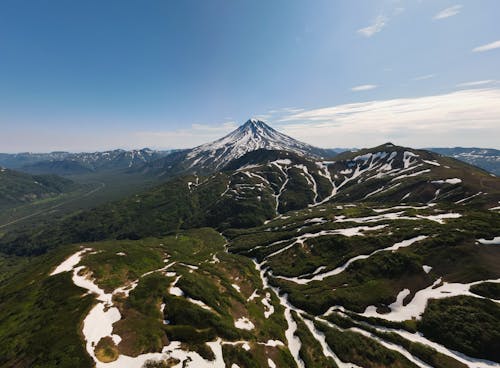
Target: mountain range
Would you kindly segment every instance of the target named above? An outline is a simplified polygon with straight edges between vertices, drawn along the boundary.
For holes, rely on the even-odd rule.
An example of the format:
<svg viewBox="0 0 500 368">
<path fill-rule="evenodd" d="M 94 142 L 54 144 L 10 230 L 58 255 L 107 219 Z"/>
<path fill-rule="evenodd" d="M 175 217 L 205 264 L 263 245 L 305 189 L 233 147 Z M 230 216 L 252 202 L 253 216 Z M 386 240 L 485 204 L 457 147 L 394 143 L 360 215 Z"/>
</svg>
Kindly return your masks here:
<svg viewBox="0 0 500 368">
<path fill-rule="evenodd" d="M 125 172 L 162 178 L 159 186 L 86 210 L 79 210 L 52 221 L 18 227 L 0 234 L 0 311 L 0 358 L 0 365 L 8 367 L 249 367 L 391 367 L 486 368 L 499 366 L 500 316 L 500 179 L 483 169 L 429 150 L 418 150 L 387 143 L 376 147 L 340 153 L 316 148 L 279 133 L 263 122 L 251 119 L 233 132 L 211 143 L 157 157 L 119 166 Z"/>
<path fill-rule="evenodd" d="M 429 148 L 429 150 L 438 153 L 442 155 L 449 156 L 468 163 L 482 168 L 496 175 L 500 175 L 500 150 L 483 148 L 473 148 L 455 147 L 453 148 Z"/>
<path fill-rule="evenodd" d="M 55 152 L 47 153 L 36 153 L 0 154 L 0 165 L 4 167 L 34 174 L 44 174 L 69 175 L 86 173 L 107 170 L 118 170 L 128 169 L 139 166 L 147 162 L 156 160 L 170 153 L 172 151 L 158 151 L 145 148 L 138 150 L 130 150 L 128 151 L 120 149 L 109 151 L 86 153 Z"/>
</svg>

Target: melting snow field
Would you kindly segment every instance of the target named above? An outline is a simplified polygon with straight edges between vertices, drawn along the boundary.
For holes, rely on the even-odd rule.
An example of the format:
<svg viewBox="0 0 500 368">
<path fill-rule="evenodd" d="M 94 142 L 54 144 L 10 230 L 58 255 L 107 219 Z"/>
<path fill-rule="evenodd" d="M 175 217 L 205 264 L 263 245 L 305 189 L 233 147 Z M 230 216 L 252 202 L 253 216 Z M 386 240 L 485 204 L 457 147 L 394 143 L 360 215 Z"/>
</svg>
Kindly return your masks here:
<svg viewBox="0 0 500 368">
<path fill-rule="evenodd" d="M 427 236 L 418 236 L 413 238 L 405 240 L 401 242 L 396 243 L 389 247 L 377 250 L 369 254 L 365 255 L 361 255 L 354 257 L 349 260 L 343 265 L 327 272 L 318 274 L 311 278 L 292 277 L 276 276 L 278 278 L 284 279 L 290 281 L 292 281 L 298 284 L 307 284 L 313 281 L 320 281 L 328 277 L 333 276 L 339 274 L 347 269 L 352 263 L 362 259 L 366 259 L 377 253 L 385 251 L 395 251 L 400 248 L 407 247 L 419 241 L 421 241 L 427 238 Z M 315 271 L 313 274 L 317 272 Z"/>
<path fill-rule="evenodd" d="M 491 239 L 480 239 L 476 240 L 481 244 L 488 245 L 500 245 L 500 236 L 498 236 Z"/>
<path fill-rule="evenodd" d="M 241 329 L 247 330 L 251 330 L 255 328 L 255 326 L 249 319 L 245 317 L 241 317 L 234 322 L 235 327 Z"/>
<path fill-rule="evenodd" d="M 378 313 L 375 306 L 368 306 L 362 315 L 368 317 L 375 317 L 393 321 L 400 322 L 414 318 L 419 319 L 426 307 L 429 299 L 439 299 L 461 295 L 483 298 L 469 291 L 471 286 L 486 282 L 500 283 L 500 279 L 480 281 L 467 284 L 443 282 L 440 277 L 430 286 L 417 292 L 409 303 L 404 307 L 403 300 L 410 292 L 407 288 L 399 293 L 396 302 L 390 305 L 391 312 L 384 314 Z"/>
<path fill-rule="evenodd" d="M 118 292 L 122 293 L 126 290 L 130 291 L 130 287 L 122 287 L 117 289 L 112 293 L 106 293 L 94 283 L 84 271 L 84 266 L 76 267 L 80 262 L 84 254 L 92 249 L 86 248 L 74 253 L 53 270 L 50 276 L 65 272 L 73 272 L 72 279 L 75 285 L 82 287 L 90 293 L 96 294 L 96 298 L 99 302 L 95 305 L 84 319 L 82 332 L 86 343 L 86 350 L 95 362 L 97 368 L 141 368 L 146 361 L 164 359 L 171 357 L 181 361 L 175 367 L 205 368 L 203 367 L 220 368 L 225 367 L 222 352 L 221 339 L 206 344 L 214 351 L 215 360 L 207 361 L 195 352 L 182 350 L 180 342 L 173 341 L 162 349 L 162 353 L 153 353 L 143 354 L 136 357 L 121 355 L 115 361 L 108 363 L 101 362 L 95 357 L 94 349 L 97 343 L 104 337 L 110 336 L 116 345 L 122 340 L 120 336 L 113 333 L 113 324 L 121 319 L 121 315 L 118 309 L 113 305 L 112 296 Z M 166 267 L 146 273 L 148 274 L 159 271 L 164 271 L 174 263 L 170 263 Z M 174 287 L 169 290 L 179 293 L 183 291 Z M 162 304 L 159 309 L 164 310 L 166 305 Z M 191 300 L 191 302 L 197 303 L 199 301 Z M 180 275 L 174 283 L 178 281 Z"/>
</svg>

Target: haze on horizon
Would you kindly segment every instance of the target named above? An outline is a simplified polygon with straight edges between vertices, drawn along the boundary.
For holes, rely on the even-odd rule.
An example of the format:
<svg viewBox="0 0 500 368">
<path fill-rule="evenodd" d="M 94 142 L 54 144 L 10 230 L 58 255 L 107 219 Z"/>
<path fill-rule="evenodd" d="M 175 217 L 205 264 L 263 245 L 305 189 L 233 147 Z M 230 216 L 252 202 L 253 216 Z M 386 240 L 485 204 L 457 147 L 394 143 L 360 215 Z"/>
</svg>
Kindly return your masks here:
<svg viewBox="0 0 500 368">
<path fill-rule="evenodd" d="M 474 1 L 422 0 L 383 0 L 348 2 L 322 0 L 307 2 L 297 0 L 259 1 L 231 1 L 227 0 L 178 2 L 121 0 L 73 2 L 55 0 L 48 2 L 29 1 L 0 3 L 0 152 L 92 151 L 119 148 L 187 148 L 219 138 L 252 117 L 260 118 L 279 131 L 318 147 L 367 147 L 391 141 L 397 144 L 415 147 L 467 146 L 500 148 L 500 22 L 500 2 L 493 0 Z"/>
</svg>

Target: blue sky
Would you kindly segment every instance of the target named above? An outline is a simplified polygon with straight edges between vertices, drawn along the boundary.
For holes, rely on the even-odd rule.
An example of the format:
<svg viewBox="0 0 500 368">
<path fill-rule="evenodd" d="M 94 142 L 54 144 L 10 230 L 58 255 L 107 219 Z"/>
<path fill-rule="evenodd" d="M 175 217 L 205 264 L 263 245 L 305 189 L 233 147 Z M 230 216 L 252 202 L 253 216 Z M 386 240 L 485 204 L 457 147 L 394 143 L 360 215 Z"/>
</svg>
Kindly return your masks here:
<svg viewBox="0 0 500 368">
<path fill-rule="evenodd" d="M 493 0 L 454 1 L 442 0 L 405 0 L 313 1 L 291 0 L 272 1 L 204 0 L 168 1 L 88 0 L 79 2 L 62 0 L 4 0 L 0 7 L 0 151 L 95 150 L 149 146 L 155 148 L 190 147 L 219 137 L 251 117 L 260 116 L 277 129 L 309 143 L 324 147 L 352 146 L 365 147 L 389 141 L 416 147 L 462 145 L 500 148 L 500 2 Z"/>
</svg>

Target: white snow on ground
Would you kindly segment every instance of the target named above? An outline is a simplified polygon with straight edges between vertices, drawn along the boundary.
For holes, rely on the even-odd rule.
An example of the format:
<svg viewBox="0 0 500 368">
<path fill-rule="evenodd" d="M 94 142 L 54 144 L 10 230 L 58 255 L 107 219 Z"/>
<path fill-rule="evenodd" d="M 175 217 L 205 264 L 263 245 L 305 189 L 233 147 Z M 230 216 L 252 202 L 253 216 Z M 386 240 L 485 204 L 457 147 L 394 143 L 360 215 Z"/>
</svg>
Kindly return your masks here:
<svg viewBox="0 0 500 368">
<path fill-rule="evenodd" d="M 270 162 L 270 164 L 285 165 L 291 165 L 292 163 L 293 162 L 289 159 L 280 159 Z"/>
<path fill-rule="evenodd" d="M 428 164 L 430 164 L 436 166 L 441 166 L 438 162 L 434 161 L 424 160 L 422 158 L 422 161 Z"/>
<path fill-rule="evenodd" d="M 124 252 L 117 252 L 116 255 L 122 256 L 126 256 L 126 253 Z"/>
<path fill-rule="evenodd" d="M 294 167 L 299 169 L 303 171 L 304 176 L 306 180 L 311 187 L 311 191 L 312 190 L 314 194 L 313 201 L 313 205 L 318 202 L 317 201 L 318 196 L 317 189 L 317 184 L 313 176 L 309 173 L 308 168 L 304 165 L 298 164 L 300 165 L 294 165 Z"/>
<path fill-rule="evenodd" d="M 112 334 L 113 329 L 112 324 L 122 319 L 118 308 L 113 307 L 106 309 L 108 305 L 104 303 L 99 303 L 94 306 L 84 320 L 83 325 L 83 329 L 82 331 L 86 341 L 86 350 L 93 359 L 96 360 L 94 349 L 98 342 L 104 337 L 111 336 L 114 342 L 121 340 L 121 338 L 117 335 Z"/>
<path fill-rule="evenodd" d="M 215 253 L 214 255 L 213 253 L 212 260 L 208 263 L 215 264 L 220 262 L 220 261 Z"/>
<path fill-rule="evenodd" d="M 402 205 L 384 208 L 376 209 L 371 209 L 375 212 L 380 213 L 394 210 L 403 209 L 418 209 L 416 210 L 423 209 L 427 209 L 432 207 L 436 205 L 434 204 L 427 204 L 429 205 L 419 206 L 414 206 Z"/>
<path fill-rule="evenodd" d="M 366 195 L 365 195 L 363 199 L 365 199 L 380 192 L 384 190 L 384 186 L 381 187 L 371 192 Z"/>
<path fill-rule="evenodd" d="M 423 265 L 422 267 L 425 273 L 429 273 L 432 269 L 432 267 L 427 265 Z"/>
<path fill-rule="evenodd" d="M 138 284 L 138 280 L 136 280 L 125 286 L 117 288 L 113 292 L 114 295 L 119 294 L 123 294 L 127 297 L 129 296 L 130 292 L 136 288 Z"/>
<path fill-rule="evenodd" d="M 248 301 L 246 302 L 251 301 L 257 297 L 259 296 L 258 291 L 256 288 L 251 295 L 247 300 Z"/>
<path fill-rule="evenodd" d="M 271 315 L 274 313 L 274 308 L 272 304 L 271 303 L 271 296 L 270 292 L 266 292 L 266 294 L 265 296 L 261 301 L 265 308 L 264 313 L 265 318 L 267 319 Z"/>
<path fill-rule="evenodd" d="M 437 222 L 443 224 L 445 219 L 452 219 L 461 217 L 462 215 L 458 213 L 448 213 L 436 215 L 418 215 L 415 217 L 408 216 L 404 216 L 404 210 L 399 212 L 386 213 L 380 215 L 364 217 L 360 218 L 349 218 L 342 215 L 335 218 L 335 222 L 348 222 L 365 223 L 376 222 L 386 220 L 414 220 L 425 219 Z"/>
<path fill-rule="evenodd" d="M 323 354 L 327 357 L 331 357 L 339 368 L 358 368 L 358 366 L 352 363 L 345 363 L 340 360 L 327 343 L 325 335 L 321 331 L 317 330 L 314 324 L 311 320 L 307 319 L 302 319 L 311 333 L 317 341 L 318 341 L 322 348 Z"/>
<path fill-rule="evenodd" d="M 410 290 L 408 289 L 403 289 L 397 296 L 396 301 L 393 303 L 389 305 L 389 307 L 391 310 L 395 310 L 400 308 L 403 307 L 403 302 L 406 297 L 410 294 Z"/>
<path fill-rule="evenodd" d="M 73 271 L 72 279 L 74 284 L 88 290 L 88 292 L 96 294 L 96 298 L 99 302 L 95 305 L 84 319 L 82 332 L 84 336 L 86 344 L 86 350 L 96 363 L 96 368 L 141 368 L 146 361 L 152 359 L 164 359 L 172 357 L 180 360 L 180 363 L 174 367 L 182 367 L 184 362 L 187 363 L 186 367 L 199 368 L 209 367 L 216 368 L 221 368 L 226 367 L 223 360 L 221 342 L 219 338 L 217 341 L 207 343 L 214 353 L 215 357 L 215 361 L 208 361 L 203 359 L 199 354 L 182 350 L 180 342 L 172 341 L 169 345 L 164 347 L 161 353 L 153 353 L 143 354 L 136 357 L 132 357 L 120 355 L 116 361 L 109 363 L 105 363 L 98 361 L 94 353 L 95 346 L 103 337 L 110 336 L 117 345 L 121 341 L 121 337 L 117 334 L 113 334 L 113 324 L 121 319 L 120 311 L 113 305 L 112 298 L 118 291 L 124 289 L 124 287 L 116 289 L 113 293 L 106 293 L 100 288 L 89 278 L 87 273 L 79 273 L 84 270 L 83 266 L 75 267 L 80 261 L 83 254 L 91 249 L 84 249 L 77 252 L 64 261 L 50 274 L 53 275 L 63 272 Z M 173 263 L 165 267 L 158 270 L 154 270 L 143 275 L 143 276 L 153 272 L 162 271 L 171 266 Z M 159 309 L 164 310 L 165 306 L 163 303 Z M 178 277 L 175 282 L 180 278 Z"/>
<path fill-rule="evenodd" d="M 403 159 L 404 167 L 405 169 L 410 167 L 413 162 L 411 160 L 412 158 L 417 157 L 419 156 L 411 152 L 407 151 L 405 151 L 403 155 Z"/>
<path fill-rule="evenodd" d="M 293 239 L 291 239 L 292 243 L 268 255 L 266 258 L 270 258 L 285 251 L 295 245 L 299 244 L 303 244 L 306 239 L 319 237 L 329 235 L 343 235 L 348 237 L 357 236 L 364 236 L 363 231 L 371 231 L 380 230 L 388 225 L 379 225 L 371 227 L 367 226 L 360 226 L 351 228 L 328 230 L 323 230 L 319 232 L 315 233 L 309 233 L 301 235 Z M 289 241 L 287 240 L 281 241 L 270 244 L 268 247 L 284 242 Z"/>
<path fill-rule="evenodd" d="M 405 306 L 396 302 L 396 303 L 391 304 L 391 312 L 386 314 L 381 314 L 377 312 L 375 306 L 368 306 L 362 315 L 368 317 L 376 317 L 392 321 L 397 321 L 399 322 L 415 318 L 419 319 L 426 307 L 429 299 L 438 299 L 461 295 L 483 298 L 469 291 L 470 287 L 485 282 L 489 282 L 500 283 L 500 279 L 475 282 L 466 284 L 441 282 L 443 281 L 440 277 L 430 286 L 417 292 L 411 301 Z"/>
<path fill-rule="evenodd" d="M 482 238 L 477 240 L 480 244 L 489 245 L 500 245 L 500 236 L 498 236 L 491 239 L 482 239 Z"/>
<path fill-rule="evenodd" d="M 278 296 L 280 302 L 285 308 L 284 314 L 288 325 L 285 335 L 287 339 L 288 343 L 288 348 L 299 368 L 305 368 L 305 365 L 299 354 L 302 345 L 300 340 L 295 334 L 297 329 L 297 325 L 292 316 L 291 311 L 293 307 L 289 303 L 286 296 Z"/>
<path fill-rule="evenodd" d="M 267 360 L 269 368 L 275 368 L 277 367 L 273 360 L 272 361 L 269 357 L 268 360 Z"/>
<path fill-rule="evenodd" d="M 291 308 L 294 308 L 288 301 L 286 296 L 279 296 L 279 289 L 270 286 L 266 277 L 265 272 L 262 268 L 262 264 L 256 263 L 258 262 L 254 260 L 255 267 L 258 272 L 261 279 L 263 285 L 263 289 L 271 288 L 275 293 L 278 297 L 280 303 L 285 309 L 284 315 L 287 322 L 287 329 L 285 332 L 285 336 L 287 340 L 287 345 L 290 352 L 295 362 L 299 368 L 305 368 L 305 365 L 301 358 L 300 359 L 299 353 L 301 346 L 301 342 L 299 338 L 294 334 L 297 328 L 297 326 L 291 314 Z"/>
<path fill-rule="evenodd" d="M 241 329 L 247 330 L 251 330 L 255 328 L 255 326 L 249 319 L 245 317 L 241 317 L 234 322 L 235 327 Z"/>
<path fill-rule="evenodd" d="M 206 343 L 214 353 L 215 357 L 215 361 L 207 361 L 195 352 L 181 350 L 181 342 L 173 341 L 168 345 L 164 347 L 161 353 L 151 353 L 139 355 L 138 357 L 132 357 L 121 355 L 119 357 L 116 361 L 109 363 L 97 362 L 97 368 L 141 368 L 147 360 L 155 360 L 166 359 L 170 357 L 178 359 L 180 362 L 173 367 L 181 368 L 183 366 L 191 368 L 225 368 L 222 353 L 222 348 L 220 339 L 216 340 L 217 341 Z"/>
<path fill-rule="evenodd" d="M 436 184 L 449 184 L 454 185 L 458 184 L 462 182 L 462 180 L 458 178 L 451 178 L 449 179 L 439 180 L 431 181 L 431 183 Z"/>
<path fill-rule="evenodd" d="M 90 248 L 86 248 L 77 252 L 69 257 L 56 267 L 50 275 L 50 276 L 58 274 L 63 272 L 67 272 L 72 271 L 75 266 L 80 262 L 83 254 L 91 250 Z"/>
<path fill-rule="evenodd" d="M 417 176 L 422 174 L 427 173 L 431 171 L 430 169 L 425 169 L 423 170 L 409 174 L 406 174 L 400 175 L 392 179 L 391 181 L 394 181 L 399 180 L 404 178 Z"/>
<path fill-rule="evenodd" d="M 199 306 L 204 309 L 208 310 L 213 311 L 212 308 L 205 304 L 203 301 L 195 299 L 188 297 L 186 297 L 187 300 L 192 303 Z"/>
<path fill-rule="evenodd" d="M 405 349 L 399 345 L 389 342 L 382 340 L 378 336 L 374 335 L 369 332 L 359 328 L 353 327 L 348 330 L 353 331 L 370 338 L 376 341 L 386 348 L 397 352 L 419 367 L 424 368 L 433 368 L 421 360 L 415 357 L 409 352 Z"/>
<path fill-rule="evenodd" d="M 410 246 L 416 242 L 421 241 L 428 237 L 422 235 L 396 243 L 389 247 L 376 250 L 370 254 L 357 256 L 350 259 L 343 265 L 332 270 L 328 271 L 324 273 L 317 274 L 311 278 L 292 277 L 276 276 L 275 277 L 286 280 L 294 282 L 298 284 L 307 284 L 313 281 L 320 281 L 326 278 L 339 274 L 347 269 L 352 263 L 362 259 L 366 259 L 372 256 L 377 253 L 385 251 L 395 251 L 401 248 Z"/>
<path fill-rule="evenodd" d="M 181 277 L 179 274 L 172 284 L 169 289 L 169 294 L 173 295 L 181 297 L 181 296 L 185 296 L 185 294 L 182 289 L 176 286 L 177 283 Z M 204 309 L 212 311 L 212 308 L 211 308 L 203 302 L 203 301 L 191 298 L 186 296 L 186 300 L 187 300 L 192 303 L 199 306 Z"/>
<path fill-rule="evenodd" d="M 183 296 L 184 294 L 184 292 L 179 288 L 175 286 L 178 281 L 181 277 L 180 274 L 174 281 L 172 285 L 170 286 L 169 293 L 172 295 L 179 296 Z"/>
<path fill-rule="evenodd" d="M 236 284 L 232 284 L 232 287 L 236 290 L 241 293 L 241 289 L 239 285 Z"/>
<path fill-rule="evenodd" d="M 446 214 L 432 215 L 426 215 L 428 216 L 421 215 L 417 215 L 418 218 L 425 219 L 437 222 L 440 224 L 444 224 L 445 223 L 444 219 L 454 219 L 462 217 L 462 215 L 458 213 L 444 213 Z"/>
<path fill-rule="evenodd" d="M 468 197 L 467 197 L 455 202 L 455 204 L 460 204 L 465 202 L 482 194 L 484 193 L 481 191 L 479 192 Z"/>
<path fill-rule="evenodd" d="M 443 354 L 449 356 L 466 365 L 471 368 L 484 368 L 499 367 L 500 365 L 497 363 L 482 359 L 469 357 L 462 353 L 451 350 L 439 344 L 427 339 L 420 333 L 411 333 L 407 331 L 403 330 L 394 329 L 378 326 L 370 326 L 377 330 L 383 332 L 390 332 L 395 333 L 408 340 L 413 342 L 417 342 L 430 347 Z"/>
<path fill-rule="evenodd" d="M 326 218 L 318 217 L 316 218 L 311 218 L 304 221 L 305 224 L 321 224 L 327 222 Z"/>
</svg>

